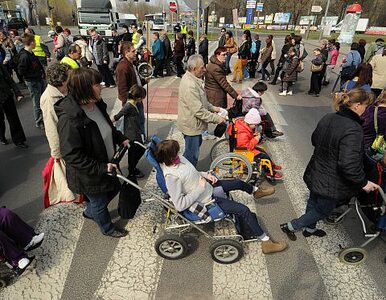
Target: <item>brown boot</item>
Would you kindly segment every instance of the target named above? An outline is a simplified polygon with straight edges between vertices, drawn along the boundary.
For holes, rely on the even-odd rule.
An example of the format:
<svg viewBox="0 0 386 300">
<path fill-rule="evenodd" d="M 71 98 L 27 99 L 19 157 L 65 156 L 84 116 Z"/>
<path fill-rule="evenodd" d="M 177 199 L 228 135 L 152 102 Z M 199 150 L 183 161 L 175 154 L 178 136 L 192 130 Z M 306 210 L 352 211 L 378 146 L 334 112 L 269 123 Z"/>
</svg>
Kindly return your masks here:
<svg viewBox="0 0 386 300">
<path fill-rule="evenodd" d="M 280 252 L 286 249 L 288 245 L 287 244 L 285 241 L 274 242 L 271 240 L 267 240 L 269 241 L 263 241 L 262 244 L 262 251 L 264 254 L 268 254 L 273 253 Z"/>
<path fill-rule="evenodd" d="M 256 199 L 267 196 L 271 195 L 275 193 L 275 188 L 273 187 L 262 187 L 260 186 L 253 194 L 254 198 Z"/>
</svg>

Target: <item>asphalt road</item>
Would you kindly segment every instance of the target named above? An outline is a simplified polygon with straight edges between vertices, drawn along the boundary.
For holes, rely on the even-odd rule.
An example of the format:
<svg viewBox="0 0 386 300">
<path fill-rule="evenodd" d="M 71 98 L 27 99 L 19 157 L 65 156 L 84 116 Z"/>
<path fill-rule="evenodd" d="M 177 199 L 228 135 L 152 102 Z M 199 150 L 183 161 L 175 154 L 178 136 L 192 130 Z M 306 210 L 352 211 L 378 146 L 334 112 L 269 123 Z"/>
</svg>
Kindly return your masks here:
<svg viewBox="0 0 386 300">
<path fill-rule="evenodd" d="M 9 207 L 30 224 L 45 232 L 47 236 L 43 246 L 34 252 L 37 257 L 35 268 L 25 274 L 13 285 L 0 292 L 0 299 L 199 299 L 385 299 L 386 289 L 384 282 L 386 275 L 384 260 L 386 253 L 385 235 L 366 246 L 369 253 L 367 263 L 361 266 L 346 266 L 338 260 L 339 246 L 346 247 L 357 246 L 365 240 L 357 217 L 352 211 L 339 226 L 329 226 L 321 223 L 321 227 L 328 232 L 324 239 L 312 238 L 305 239 L 300 233 L 296 242 L 289 242 L 290 248 L 283 253 L 272 255 L 262 255 L 259 242 L 245 245 L 245 254 L 241 261 L 232 265 L 220 265 L 212 261 L 208 253 L 211 241 L 194 233 L 187 237 L 190 245 L 189 256 L 179 261 L 164 260 L 157 256 L 153 248 L 154 242 L 162 233 L 161 226 L 162 220 L 160 207 L 152 202 L 143 203 L 135 218 L 129 221 L 119 219 L 116 209 L 117 201 L 113 201 L 110 206 L 114 220 L 128 229 L 130 233 L 128 237 L 118 240 L 102 236 L 94 222 L 81 218 L 82 207 L 72 205 L 59 205 L 43 211 L 42 184 L 41 172 L 49 156 L 49 148 L 43 131 L 35 128 L 32 113 L 32 103 L 28 97 L 16 105 L 27 137 L 28 149 L 18 149 L 12 145 L 0 146 L 1 167 L 0 172 L 0 204 Z M 278 225 L 304 213 L 307 190 L 302 180 L 302 175 L 313 150 L 310 141 L 310 136 L 318 120 L 326 113 L 331 111 L 330 87 L 323 89 L 320 98 L 309 97 L 304 93 L 308 90 L 310 72 L 308 68 L 301 74 L 294 90 L 294 96 L 278 97 L 278 86 L 271 86 L 263 99 L 264 104 L 285 136 L 269 143 L 267 147 L 278 164 L 283 165 L 285 180 L 275 185 L 276 193 L 272 196 L 255 201 L 243 193 L 235 193 L 234 198 L 248 205 L 259 216 L 259 220 L 274 239 L 286 239 Z M 183 141 L 172 120 L 150 120 L 149 132 L 164 138 L 168 136 Z M 157 191 L 153 172 L 144 158 L 138 166 L 147 176 L 139 183 L 147 190 Z M 210 164 L 209 151 L 215 141 L 205 141 L 202 146 L 198 170 L 207 170 Z M 111 111 L 116 97 L 116 89 L 103 89 L 103 97 Z M 247 80 L 241 85 L 236 84 L 234 88 L 239 89 L 252 85 L 255 81 Z M 149 87 L 162 85 L 167 79 L 158 79 Z M 209 232 L 216 229 L 212 226 L 206 226 Z M 145 192 L 142 197 L 148 199 L 149 195 Z"/>
</svg>

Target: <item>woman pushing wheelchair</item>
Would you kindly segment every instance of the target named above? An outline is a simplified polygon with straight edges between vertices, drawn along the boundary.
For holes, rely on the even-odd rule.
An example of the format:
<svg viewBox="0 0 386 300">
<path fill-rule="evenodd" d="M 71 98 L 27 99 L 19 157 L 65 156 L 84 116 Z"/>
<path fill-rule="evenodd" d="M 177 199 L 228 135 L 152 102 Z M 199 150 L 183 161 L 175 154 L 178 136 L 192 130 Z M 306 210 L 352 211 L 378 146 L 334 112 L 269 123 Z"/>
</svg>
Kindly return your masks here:
<svg viewBox="0 0 386 300">
<path fill-rule="evenodd" d="M 234 215 L 243 219 L 243 220 L 253 232 L 262 242 L 262 251 L 264 254 L 280 252 L 287 248 L 287 243 L 283 241 L 273 242 L 260 226 L 254 214 L 250 211 L 248 207 L 240 203 L 230 200 L 226 194 L 227 193 L 234 190 L 241 190 L 253 195 L 256 199 L 260 197 L 259 187 L 255 187 L 239 180 L 217 180 L 217 178 L 208 172 L 198 172 L 192 164 L 185 158 L 178 155 L 180 148 L 178 142 L 174 140 L 164 140 L 157 145 L 155 153 L 156 160 L 159 162 L 163 171 L 170 199 L 178 211 L 186 210 L 194 204 L 198 203 L 204 206 L 214 198 L 216 202 L 225 213 Z M 223 191 L 222 195 L 218 193 L 213 194 L 216 187 L 221 187 Z"/>
</svg>

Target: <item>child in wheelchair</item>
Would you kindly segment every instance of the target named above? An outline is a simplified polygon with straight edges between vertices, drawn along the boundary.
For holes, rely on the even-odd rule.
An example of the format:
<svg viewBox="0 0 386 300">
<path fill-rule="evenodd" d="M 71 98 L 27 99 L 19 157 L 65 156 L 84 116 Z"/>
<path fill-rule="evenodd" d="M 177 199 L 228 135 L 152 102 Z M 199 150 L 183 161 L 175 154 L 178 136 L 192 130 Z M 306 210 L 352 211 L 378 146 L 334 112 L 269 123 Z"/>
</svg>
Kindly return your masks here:
<svg viewBox="0 0 386 300">
<path fill-rule="evenodd" d="M 251 151 L 255 154 L 254 160 L 259 166 L 263 160 L 267 160 L 269 164 L 262 164 L 262 168 L 265 176 L 269 179 L 276 180 L 282 179 L 283 175 L 279 171 L 283 168 L 280 166 L 275 164 L 270 157 L 265 151 L 264 149 L 258 147 L 258 145 L 261 140 L 261 133 L 256 129 L 261 122 L 261 118 L 259 112 L 256 108 L 251 108 L 244 118 L 240 118 L 235 120 L 234 127 L 233 131 L 235 132 L 236 140 L 236 148 L 240 148 L 244 147 Z M 228 128 L 228 133 L 231 137 L 232 133 L 229 131 L 233 128 L 231 126 Z"/>
<path fill-rule="evenodd" d="M 178 211 L 183 211 L 190 208 L 193 205 L 198 204 L 203 207 L 214 199 L 220 208 L 227 214 L 231 214 L 243 219 L 243 221 L 250 229 L 262 242 L 262 251 L 264 254 L 280 252 L 287 248 L 287 243 L 283 241 L 273 242 L 260 226 L 256 217 L 249 209 L 248 207 L 240 203 L 230 200 L 226 193 L 235 190 L 241 190 L 256 196 L 259 189 L 239 180 L 217 180 L 217 178 L 208 172 L 198 172 L 192 164 L 182 156 L 178 155 L 180 147 L 177 141 L 173 140 L 165 140 L 156 145 L 155 158 L 160 164 L 166 182 L 166 186 L 171 200 Z M 215 192 L 216 187 L 221 187 L 223 193 Z"/>
</svg>

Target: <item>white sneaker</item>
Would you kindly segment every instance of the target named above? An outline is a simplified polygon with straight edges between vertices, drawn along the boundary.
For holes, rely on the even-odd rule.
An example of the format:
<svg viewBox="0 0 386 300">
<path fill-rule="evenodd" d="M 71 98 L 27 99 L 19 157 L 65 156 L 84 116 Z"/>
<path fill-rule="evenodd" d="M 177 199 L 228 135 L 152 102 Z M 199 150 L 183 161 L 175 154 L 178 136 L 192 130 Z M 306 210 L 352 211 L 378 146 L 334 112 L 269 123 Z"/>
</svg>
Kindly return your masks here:
<svg viewBox="0 0 386 300">
<path fill-rule="evenodd" d="M 22 258 L 22 259 L 18 261 L 18 268 L 20 269 L 24 269 L 30 264 L 30 260 L 27 258 Z"/>
<path fill-rule="evenodd" d="M 31 240 L 27 246 L 25 246 L 24 250 L 27 251 L 31 250 L 35 248 L 39 247 L 42 242 L 44 238 L 44 233 L 41 233 L 38 235 L 33 236 Z"/>
<path fill-rule="evenodd" d="M 288 95 L 293 95 L 292 91 L 288 91 L 287 94 Z"/>
<path fill-rule="evenodd" d="M 100 84 L 101 86 L 105 86 L 105 82 L 101 82 Z"/>
<path fill-rule="evenodd" d="M 278 94 L 281 96 L 286 96 L 287 95 L 287 91 L 284 91 Z"/>
</svg>

